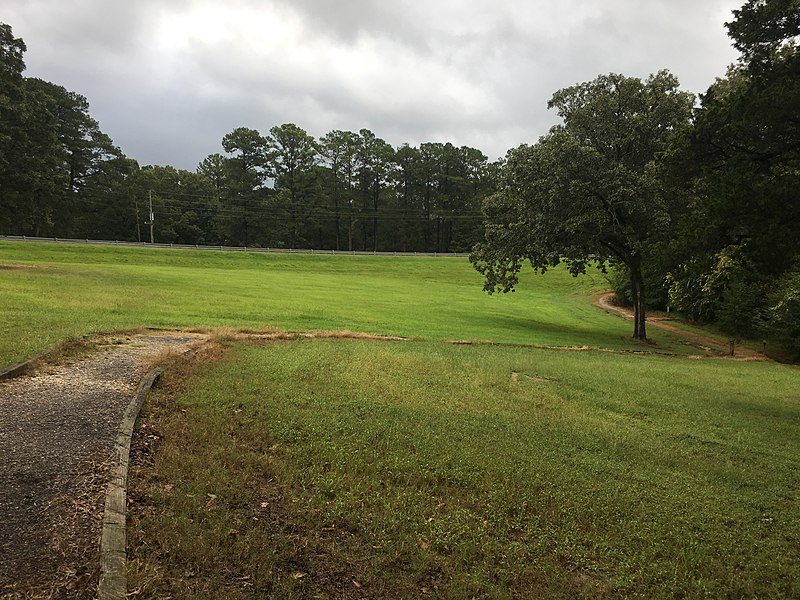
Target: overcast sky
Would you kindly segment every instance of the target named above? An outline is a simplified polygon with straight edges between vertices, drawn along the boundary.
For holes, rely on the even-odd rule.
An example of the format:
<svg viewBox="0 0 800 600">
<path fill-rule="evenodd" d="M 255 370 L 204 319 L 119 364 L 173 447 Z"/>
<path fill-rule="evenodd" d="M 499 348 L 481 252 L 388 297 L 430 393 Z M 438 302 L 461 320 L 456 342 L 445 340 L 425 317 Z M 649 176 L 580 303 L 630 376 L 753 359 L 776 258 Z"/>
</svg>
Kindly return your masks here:
<svg viewBox="0 0 800 600">
<path fill-rule="evenodd" d="M 6 0 L 1 16 L 27 44 L 27 75 L 49 80 L 88 97 L 93 116 L 123 151 L 143 164 L 167 164 L 193 170 L 208 153 L 221 152 L 221 137 L 241 125 L 266 133 L 272 126 L 293 121 L 317 138 L 333 129 L 356 130 L 367 128 L 394 145 L 438 141 L 477 147 L 494 160 L 522 142 L 534 142 L 558 120 L 546 105 L 555 90 L 611 72 L 643 77 L 665 67 L 678 76 L 684 89 L 701 93 L 737 59 L 723 24 L 745 0 L 261 0 L 168 0 Z"/>
</svg>

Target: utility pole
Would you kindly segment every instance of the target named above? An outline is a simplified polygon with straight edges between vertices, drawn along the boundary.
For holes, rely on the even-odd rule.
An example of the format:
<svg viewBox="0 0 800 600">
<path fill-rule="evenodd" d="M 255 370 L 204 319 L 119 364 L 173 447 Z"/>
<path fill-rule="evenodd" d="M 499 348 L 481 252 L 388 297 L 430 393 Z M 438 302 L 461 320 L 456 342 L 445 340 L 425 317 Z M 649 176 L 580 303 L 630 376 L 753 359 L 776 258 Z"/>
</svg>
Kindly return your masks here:
<svg viewBox="0 0 800 600">
<path fill-rule="evenodd" d="M 136 219 L 137 239 L 138 242 L 141 242 L 140 219 L 139 214 L 138 199 L 135 198 L 134 202 L 135 204 Z"/>
<path fill-rule="evenodd" d="M 150 243 L 153 244 L 154 242 L 153 228 L 154 220 L 154 215 L 152 205 L 152 190 L 149 190 L 149 221 L 144 223 L 150 226 Z"/>
</svg>

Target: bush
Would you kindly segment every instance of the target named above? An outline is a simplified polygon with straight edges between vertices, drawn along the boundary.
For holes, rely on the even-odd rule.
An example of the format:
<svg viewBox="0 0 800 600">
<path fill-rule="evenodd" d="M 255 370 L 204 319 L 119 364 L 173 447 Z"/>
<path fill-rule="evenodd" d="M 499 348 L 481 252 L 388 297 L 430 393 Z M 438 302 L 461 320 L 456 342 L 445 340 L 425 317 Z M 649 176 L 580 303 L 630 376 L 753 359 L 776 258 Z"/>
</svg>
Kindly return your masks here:
<svg viewBox="0 0 800 600">
<path fill-rule="evenodd" d="M 716 312 L 720 328 L 726 333 L 736 338 L 754 339 L 765 334 L 765 328 L 770 318 L 766 304 L 768 288 L 766 282 L 748 280 L 745 273 L 741 271 L 728 281 Z"/>
<path fill-rule="evenodd" d="M 770 337 L 779 343 L 789 354 L 793 360 L 800 360 L 800 270 L 784 275 L 778 282 L 773 292 L 769 297 L 769 304 L 767 313 L 769 318 L 768 332 Z"/>
<path fill-rule="evenodd" d="M 764 301 L 763 290 L 764 282 L 746 258 L 742 258 L 744 253 L 741 247 L 731 246 L 712 256 L 691 259 L 667 275 L 668 293 L 671 305 L 694 321 L 709 323 L 719 321 L 728 333 L 744 336 L 752 335 L 759 326 L 758 322 L 749 317 L 759 312 Z"/>
</svg>

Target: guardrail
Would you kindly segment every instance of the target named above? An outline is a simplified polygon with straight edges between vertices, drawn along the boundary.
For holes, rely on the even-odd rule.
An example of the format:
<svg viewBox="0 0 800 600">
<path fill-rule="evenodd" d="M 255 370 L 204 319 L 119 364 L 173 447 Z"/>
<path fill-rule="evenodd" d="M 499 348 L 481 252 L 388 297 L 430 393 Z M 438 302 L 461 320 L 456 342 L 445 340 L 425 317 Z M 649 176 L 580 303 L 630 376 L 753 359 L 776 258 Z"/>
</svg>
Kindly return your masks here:
<svg viewBox="0 0 800 600">
<path fill-rule="evenodd" d="M 98 245 L 110 245 L 157 248 L 227 251 L 302 254 L 343 255 L 386 256 L 452 257 L 469 257 L 468 253 L 413 252 L 385 251 L 330 250 L 324 249 L 296 249 L 251 247 L 241 246 L 169 244 L 112 240 L 100 240 L 21 236 L 0 236 L 0 240 L 32 242 L 59 243 Z"/>
</svg>

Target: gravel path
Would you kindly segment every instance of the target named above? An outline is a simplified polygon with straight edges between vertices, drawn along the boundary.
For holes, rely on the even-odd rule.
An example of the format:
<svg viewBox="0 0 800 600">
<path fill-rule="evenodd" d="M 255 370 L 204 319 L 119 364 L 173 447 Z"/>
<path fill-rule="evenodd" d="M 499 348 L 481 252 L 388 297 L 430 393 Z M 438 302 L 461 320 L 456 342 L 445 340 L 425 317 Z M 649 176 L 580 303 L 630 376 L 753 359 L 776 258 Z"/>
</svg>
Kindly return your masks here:
<svg viewBox="0 0 800 600">
<path fill-rule="evenodd" d="M 114 458 L 114 443 L 121 418 L 148 366 L 160 353 L 185 350 L 202 339 L 202 335 L 179 332 L 149 332 L 140 334 L 104 338 L 92 355 L 62 366 L 44 366 L 33 375 L 0 382 L 0 598 L 95 597 L 99 572 L 99 542 L 108 472 Z"/>
</svg>

